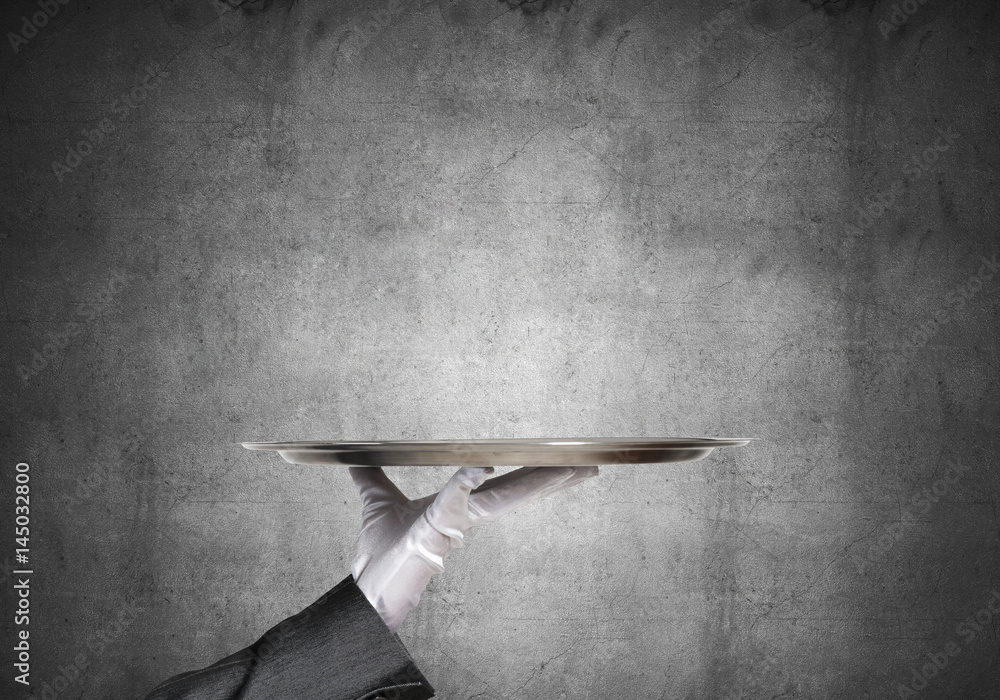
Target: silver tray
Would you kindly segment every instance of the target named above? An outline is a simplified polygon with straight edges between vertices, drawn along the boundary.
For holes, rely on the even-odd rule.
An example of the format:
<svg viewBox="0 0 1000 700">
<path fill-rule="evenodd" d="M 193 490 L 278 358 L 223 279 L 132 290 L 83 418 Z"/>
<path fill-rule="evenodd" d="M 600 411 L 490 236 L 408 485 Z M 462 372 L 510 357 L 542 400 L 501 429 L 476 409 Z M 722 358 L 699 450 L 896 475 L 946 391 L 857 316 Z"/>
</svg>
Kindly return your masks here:
<svg viewBox="0 0 1000 700">
<path fill-rule="evenodd" d="M 299 442 L 251 442 L 241 443 L 246 449 L 277 451 L 288 463 L 307 465 L 397 466 L 522 466 L 539 467 L 669 463 L 700 460 L 710 454 L 714 448 L 744 446 L 753 439 L 690 438 L 561 438 L 556 439 L 429 440 L 352 442 L 303 441 Z"/>
</svg>

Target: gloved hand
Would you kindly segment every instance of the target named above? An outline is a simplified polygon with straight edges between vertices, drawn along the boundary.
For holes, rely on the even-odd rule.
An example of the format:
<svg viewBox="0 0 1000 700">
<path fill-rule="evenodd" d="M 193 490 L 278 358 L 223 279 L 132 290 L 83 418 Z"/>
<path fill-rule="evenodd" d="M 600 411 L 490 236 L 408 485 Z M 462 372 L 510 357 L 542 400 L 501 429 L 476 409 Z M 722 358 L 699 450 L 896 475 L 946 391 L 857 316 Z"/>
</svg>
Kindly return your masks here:
<svg viewBox="0 0 1000 700">
<path fill-rule="evenodd" d="M 444 570 L 443 560 L 453 549 L 463 546 L 464 535 L 475 525 L 492 520 L 521 506 L 598 475 L 598 466 L 523 468 L 487 481 L 487 477 L 495 471 L 492 467 L 465 467 L 458 470 L 440 492 L 415 500 L 408 499 L 379 467 L 351 467 L 350 472 L 362 501 L 362 526 L 358 541 L 358 554 L 351 571 L 356 583 L 392 631 L 396 631 L 409 611 L 416 605 L 431 576 Z"/>
</svg>

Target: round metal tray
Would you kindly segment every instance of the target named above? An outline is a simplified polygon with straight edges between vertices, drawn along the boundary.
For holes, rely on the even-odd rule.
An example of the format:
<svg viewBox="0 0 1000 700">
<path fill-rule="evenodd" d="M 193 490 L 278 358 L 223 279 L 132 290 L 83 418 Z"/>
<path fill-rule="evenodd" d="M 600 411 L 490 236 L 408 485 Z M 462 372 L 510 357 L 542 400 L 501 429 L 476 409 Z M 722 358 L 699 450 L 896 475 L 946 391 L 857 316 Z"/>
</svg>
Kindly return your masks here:
<svg viewBox="0 0 1000 700">
<path fill-rule="evenodd" d="M 531 467 L 669 463 L 700 460 L 719 447 L 744 446 L 754 438 L 561 438 L 557 439 L 443 440 L 350 442 L 321 441 L 241 443 L 246 449 L 277 451 L 288 463 L 307 465 L 408 466 L 523 466 Z"/>
</svg>

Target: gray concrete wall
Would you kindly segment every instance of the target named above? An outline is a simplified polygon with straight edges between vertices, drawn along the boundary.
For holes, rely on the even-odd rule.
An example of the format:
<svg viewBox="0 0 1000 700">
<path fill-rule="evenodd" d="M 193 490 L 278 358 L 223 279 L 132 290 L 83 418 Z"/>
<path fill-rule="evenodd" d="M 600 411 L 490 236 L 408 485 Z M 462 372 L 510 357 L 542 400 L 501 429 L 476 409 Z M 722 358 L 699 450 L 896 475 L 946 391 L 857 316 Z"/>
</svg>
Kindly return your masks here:
<svg viewBox="0 0 1000 700">
<path fill-rule="evenodd" d="M 441 699 L 611 698 L 717 699 L 910 697 L 900 684 L 917 685 L 921 699 L 999 697 L 997 621 L 987 607 L 1000 584 L 997 515 L 997 292 L 1000 281 L 981 261 L 997 259 L 997 12 L 995 2 L 929 0 L 897 10 L 891 2 L 533 2 L 453 0 L 358 3 L 259 1 L 231 10 L 211 0 L 68 1 L 31 36 L 2 46 L 3 484 L 3 697 L 24 697 L 11 678 L 14 464 L 31 464 L 32 677 L 40 691 L 83 651 L 93 661 L 59 698 L 132 698 L 174 673 L 202 666 L 252 641 L 271 624 L 309 604 L 350 570 L 360 510 L 345 470 L 296 466 L 236 447 L 238 440 L 671 435 L 758 436 L 761 442 L 690 465 L 607 467 L 600 478 L 471 533 L 400 632 Z M 449 470 L 392 470 L 412 495 L 439 489 Z M 2 31 L 22 33 L 37 3 L 18 0 L 0 10 Z"/>
</svg>

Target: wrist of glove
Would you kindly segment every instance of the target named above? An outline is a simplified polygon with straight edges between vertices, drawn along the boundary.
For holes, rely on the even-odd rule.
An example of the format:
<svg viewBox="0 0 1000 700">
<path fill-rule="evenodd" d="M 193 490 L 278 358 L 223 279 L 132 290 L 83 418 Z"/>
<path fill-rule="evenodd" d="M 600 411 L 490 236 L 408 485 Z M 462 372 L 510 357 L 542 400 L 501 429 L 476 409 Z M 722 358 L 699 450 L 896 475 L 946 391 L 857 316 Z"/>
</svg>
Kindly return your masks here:
<svg viewBox="0 0 1000 700">
<path fill-rule="evenodd" d="M 432 576 L 444 570 L 444 558 L 457 546 L 452 538 L 435 529 L 427 519 L 423 512 L 409 527 L 405 535 L 376 557 L 359 555 L 352 570 L 356 583 L 391 630 L 396 631 L 401 624 L 407 612 L 418 604 L 422 592 L 426 587 Z"/>
<path fill-rule="evenodd" d="M 350 471 L 362 501 L 362 526 L 358 541 L 358 553 L 351 571 L 356 583 L 391 630 L 396 631 L 409 611 L 416 606 L 431 577 L 444 570 L 444 560 L 455 548 L 463 546 L 465 535 L 474 525 L 491 520 L 520 506 L 598 475 L 598 467 L 524 468 L 487 481 L 494 468 L 466 467 L 458 470 L 439 493 L 412 501 L 401 493 L 380 468 L 351 467 Z"/>
</svg>

